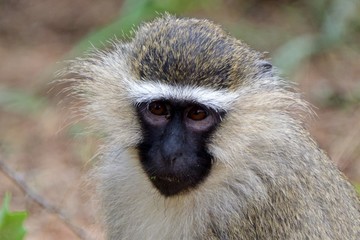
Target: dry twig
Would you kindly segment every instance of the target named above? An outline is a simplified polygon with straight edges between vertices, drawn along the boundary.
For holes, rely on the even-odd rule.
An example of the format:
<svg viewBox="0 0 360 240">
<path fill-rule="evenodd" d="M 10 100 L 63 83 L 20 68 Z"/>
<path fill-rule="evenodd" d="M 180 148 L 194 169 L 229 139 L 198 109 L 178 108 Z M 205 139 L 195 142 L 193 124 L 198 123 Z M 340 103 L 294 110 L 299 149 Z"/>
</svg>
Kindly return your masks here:
<svg viewBox="0 0 360 240">
<path fill-rule="evenodd" d="M 48 212 L 57 216 L 71 231 L 81 239 L 86 240 L 92 239 L 87 232 L 77 225 L 70 221 L 69 217 L 59 208 L 55 206 L 49 202 L 36 192 L 26 183 L 25 179 L 13 170 L 0 158 L 0 168 L 3 173 L 12 181 L 27 195 L 36 203 L 43 208 Z"/>
</svg>

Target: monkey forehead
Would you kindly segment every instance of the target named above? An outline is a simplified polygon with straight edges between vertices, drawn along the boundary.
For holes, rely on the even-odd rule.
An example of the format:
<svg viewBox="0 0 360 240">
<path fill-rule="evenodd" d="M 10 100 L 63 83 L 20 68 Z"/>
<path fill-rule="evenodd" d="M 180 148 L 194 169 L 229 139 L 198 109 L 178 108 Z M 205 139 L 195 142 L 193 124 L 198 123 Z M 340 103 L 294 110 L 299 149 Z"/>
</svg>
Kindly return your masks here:
<svg viewBox="0 0 360 240">
<path fill-rule="evenodd" d="M 144 102 L 150 102 L 155 100 L 164 99 L 169 100 L 182 101 L 193 102 L 201 104 L 218 111 L 226 111 L 230 110 L 233 102 L 237 99 L 238 95 L 236 92 L 231 92 L 227 90 L 223 89 L 210 89 L 202 87 L 185 86 L 177 85 L 170 85 L 159 82 L 152 81 L 150 82 L 140 81 L 136 81 L 135 84 L 129 85 L 128 92 L 129 96 L 133 101 L 136 104 Z"/>
<path fill-rule="evenodd" d="M 240 41 L 230 36 L 218 26 L 207 20 L 191 19 L 180 19 L 169 16 L 158 19 L 139 28 L 132 42 L 131 63 L 134 75 L 141 79 L 154 79 L 165 83 L 204 86 L 208 86 L 219 89 L 224 88 L 236 88 L 247 76 L 256 65 L 255 63 L 259 56 L 259 54 Z"/>
</svg>

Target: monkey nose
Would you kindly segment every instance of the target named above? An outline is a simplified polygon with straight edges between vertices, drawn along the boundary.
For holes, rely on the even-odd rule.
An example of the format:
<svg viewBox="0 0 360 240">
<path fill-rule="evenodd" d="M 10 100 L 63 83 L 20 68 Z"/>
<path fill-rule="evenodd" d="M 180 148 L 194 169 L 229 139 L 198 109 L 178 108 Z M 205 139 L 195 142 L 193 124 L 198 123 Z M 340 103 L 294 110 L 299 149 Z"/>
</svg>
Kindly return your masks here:
<svg viewBox="0 0 360 240">
<path fill-rule="evenodd" d="M 167 165 L 174 166 L 179 159 L 181 158 L 182 154 L 180 151 L 179 153 L 163 154 L 162 153 L 163 162 Z"/>
<path fill-rule="evenodd" d="M 169 141 L 163 145 L 160 151 L 161 156 L 163 160 L 166 165 L 174 165 L 183 155 L 183 151 L 181 145 L 177 141 L 176 144 L 173 138 L 172 141 Z"/>
</svg>

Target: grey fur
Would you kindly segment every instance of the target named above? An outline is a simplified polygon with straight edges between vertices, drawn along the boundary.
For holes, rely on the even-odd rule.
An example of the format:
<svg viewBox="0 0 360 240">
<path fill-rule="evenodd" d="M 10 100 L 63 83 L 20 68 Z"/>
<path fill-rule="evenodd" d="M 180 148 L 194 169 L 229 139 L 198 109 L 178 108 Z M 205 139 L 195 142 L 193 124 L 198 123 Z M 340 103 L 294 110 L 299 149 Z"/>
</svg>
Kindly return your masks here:
<svg viewBox="0 0 360 240">
<path fill-rule="evenodd" d="M 130 43 L 115 42 L 112 49 L 105 51 L 96 51 L 88 56 L 74 61 L 64 70 L 63 78 L 75 81 L 71 91 L 85 101 L 84 112 L 95 121 L 94 128 L 107 134 L 99 166 L 95 169 L 104 217 L 107 239 L 224 239 L 360 239 L 360 210 L 358 197 L 349 183 L 312 139 L 304 126 L 303 120 L 310 110 L 300 96 L 276 75 L 270 64 L 262 59 L 262 55 L 226 33 L 208 20 L 178 19 L 168 15 L 139 27 Z M 141 141 L 142 133 L 134 108 L 135 102 L 129 93 L 129 86 L 146 83 L 174 86 L 202 87 L 214 91 L 224 89 L 239 96 L 229 106 L 225 117 L 208 144 L 208 150 L 214 157 L 214 163 L 210 174 L 200 186 L 178 196 L 165 198 L 154 189 L 140 166 L 136 146 Z"/>
</svg>

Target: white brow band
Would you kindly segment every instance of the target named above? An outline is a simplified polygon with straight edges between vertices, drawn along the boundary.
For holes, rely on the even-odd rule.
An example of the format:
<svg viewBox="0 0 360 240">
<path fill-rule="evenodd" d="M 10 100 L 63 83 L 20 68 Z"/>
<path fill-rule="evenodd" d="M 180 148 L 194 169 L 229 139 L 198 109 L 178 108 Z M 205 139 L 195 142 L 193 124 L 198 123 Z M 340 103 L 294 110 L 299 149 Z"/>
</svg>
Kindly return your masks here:
<svg viewBox="0 0 360 240">
<path fill-rule="evenodd" d="M 135 103 L 146 102 L 152 101 L 158 99 L 167 99 L 185 101 L 191 101 L 199 103 L 216 110 L 228 110 L 231 106 L 233 101 L 239 96 L 235 93 L 226 91 L 227 90 L 208 89 L 210 88 L 187 86 L 179 86 L 168 85 L 163 83 L 157 82 L 153 82 L 135 81 L 130 85 L 128 90 L 129 94 L 129 97 L 133 99 Z"/>
</svg>

